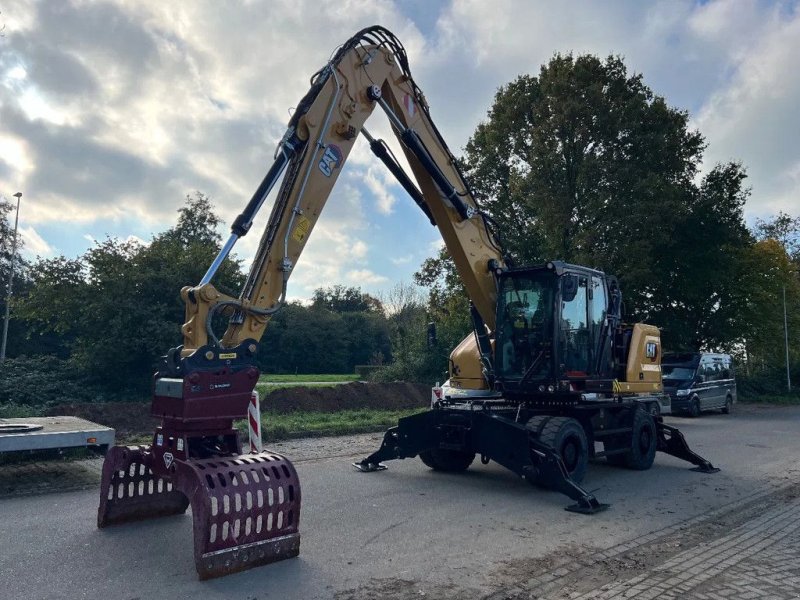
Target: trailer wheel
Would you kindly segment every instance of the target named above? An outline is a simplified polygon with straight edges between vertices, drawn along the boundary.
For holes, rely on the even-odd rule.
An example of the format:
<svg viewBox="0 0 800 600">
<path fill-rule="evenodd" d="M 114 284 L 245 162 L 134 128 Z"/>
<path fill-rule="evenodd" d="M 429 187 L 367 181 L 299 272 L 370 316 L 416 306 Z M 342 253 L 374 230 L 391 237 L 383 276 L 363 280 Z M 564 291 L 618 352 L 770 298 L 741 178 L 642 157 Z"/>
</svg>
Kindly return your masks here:
<svg viewBox="0 0 800 600">
<path fill-rule="evenodd" d="M 470 452 L 441 449 L 433 449 L 426 451 L 420 452 L 419 457 L 424 464 L 435 471 L 450 472 L 459 472 L 464 471 L 469 468 L 475 457 L 475 452 Z"/>
<path fill-rule="evenodd" d="M 553 448 L 560 456 L 572 480 L 576 483 L 580 483 L 585 475 L 588 463 L 588 442 L 583 428 L 576 419 L 564 417 L 552 417 L 544 424 L 539 437 L 539 441 Z M 538 418 L 534 417 L 531 421 Z"/>
</svg>

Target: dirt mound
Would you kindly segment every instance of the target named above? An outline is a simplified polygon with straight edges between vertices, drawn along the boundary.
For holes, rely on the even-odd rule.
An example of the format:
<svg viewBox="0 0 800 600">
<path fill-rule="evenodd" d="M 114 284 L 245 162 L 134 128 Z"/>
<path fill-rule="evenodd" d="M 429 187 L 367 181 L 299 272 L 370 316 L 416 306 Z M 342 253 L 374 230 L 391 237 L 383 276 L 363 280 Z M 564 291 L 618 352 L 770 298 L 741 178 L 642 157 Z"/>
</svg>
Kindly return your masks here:
<svg viewBox="0 0 800 600">
<path fill-rule="evenodd" d="M 262 412 L 292 413 L 297 411 L 336 412 L 346 410 L 370 408 L 395 410 L 428 406 L 430 401 L 430 388 L 424 385 L 401 382 L 389 383 L 368 383 L 355 382 L 332 386 L 283 388 L 272 392 L 262 400 Z M 108 403 L 72 403 L 57 405 L 47 411 L 47 416 L 70 415 L 79 417 L 114 428 L 119 438 L 124 440 L 150 436 L 160 421 L 150 416 L 150 403 L 132 402 L 112 402 Z"/>
<path fill-rule="evenodd" d="M 370 383 L 354 382 L 352 383 L 322 387 L 296 387 L 280 389 L 272 392 L 261 401 L 263 411 L 286 413 L 301 411 L 336 412 L 344 410 L 370 408 L 394 410 L 429 406 L 430 400 L 430 387 L 423 385 L 403 382 L 385 383 Z"/>
<path fill-rule="evenodd" d="M 151 436 L 156 426 L 161 422 L 150 415 L 150 403 L 132 402 L 104 402 L 102 403 L 77 403 L 63 404 L 52 407 L 47 411 L 47 416 L 54 416 L 67 415 L 80 417 L 115 429 L 117 437 L 126 440 L 132 437 Z"/>
</svg>

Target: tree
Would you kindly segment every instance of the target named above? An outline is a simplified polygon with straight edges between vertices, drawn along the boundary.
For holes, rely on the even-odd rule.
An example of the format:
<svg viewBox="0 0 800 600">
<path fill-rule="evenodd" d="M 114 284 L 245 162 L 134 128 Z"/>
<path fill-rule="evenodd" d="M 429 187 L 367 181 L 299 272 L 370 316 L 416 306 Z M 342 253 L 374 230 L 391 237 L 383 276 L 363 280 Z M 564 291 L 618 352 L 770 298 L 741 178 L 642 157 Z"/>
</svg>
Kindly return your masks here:
<svg viewBox="0 0 800 600">
<path fill-rule="evenodd" d="M 63 257 L 38 261 L 31 270 L 31 291 L 19 304 L 19 313 L 37 326 L 36 331 L 57 331 L 69 344 L 70 360 L 95 381 L 113 386 L 147 389 L 156 359 L 181 341 L 180 327 L 184 319 L 184 308 L 178 292 L 183 285 L 196 285 L 219 251 L 220 239 L 215 227 L 220 223 L 206 197 L 198 193 L 193 197 L 187 197 L 176 226 L 156 236 L 147 244 L 110 238 L 98 243 L 77 260 L 70 260 Z M 221 290 L 234 293 L 243 285 L 244 277 L 237 262 L 229 257 L 216 274 L 215 283 Z"/>
<path fill-rule="evenodd" d="M 710 347 L 729 339 L 736 308 L 731 299 L 737 276 L 736 253 L 752 241 L 742 221 L 742 205 L 747 196 L 744 168 L 735 163 L 717 166 L 698 185 L 695 181 L 704 148 L 703 135 L 690 129 L 688 113 L 672 108 L 644 84 L 641 74 L 630 74 L 619 57 L 555 55 L 537 76 L 524 75 L 498 90 L 486 121 L 480 124 L 468 142 L 462 164 L 482 207 L 497 221 L 509 253 L 518 265 L 558 259 L 599 268 L 620 278 L 629 319 L 646 319 L 664 327 L 665 346 L 674 349 Z M 417 280 L 430 286 L 439 306 L 462 294 L 450 279 L 452 271 L 443 255 L 425 262 Z"/>
<path fill-rule="evenodd" d="M 269 373 L 352 373 L 356 365 L 370 364 L 374 356 L 381 356 L 385 360 L 391 360 L 392 352 L 389 323 L 383 313 L 371 310 L 337 312 L 322 306 L 307 307 L 295 302 L 282 307 L 270 321 L 261 342 L 258 360 L 262 371 Z M 328 296 L 333 290 L 320 288 L 319 296 Z"/>
<path fill-rule="evenodd" d="M 767 220 L 757 219 L 754 230 L 754 234 L 757 239 L 761 241 L 770 239 L 775 240 L 782 245 L 787 253 L 796 264 L 800 267 L 800 216 L 794 217 L 781 211 L 777 215 Z"/>
<path fill-rule="evenodd" d="M 319 309 L 323 308 L 335 312 L 343 313 L 356 312 L 382 312 L 383 310 L 380 300 L 366 293 L 361 292 L 361 288 L 336 285 L 330 288 L 317 288 L 313 293 L 311 307 Z"/>
</svg>

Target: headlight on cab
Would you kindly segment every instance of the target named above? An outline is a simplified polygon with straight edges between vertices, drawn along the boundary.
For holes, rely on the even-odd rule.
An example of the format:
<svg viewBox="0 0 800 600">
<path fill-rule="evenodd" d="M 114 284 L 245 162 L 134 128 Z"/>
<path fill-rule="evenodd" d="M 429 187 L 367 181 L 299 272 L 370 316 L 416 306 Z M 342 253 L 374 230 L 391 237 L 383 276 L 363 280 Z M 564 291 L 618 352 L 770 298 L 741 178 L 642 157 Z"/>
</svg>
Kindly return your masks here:
<svg viewBox="0 0 800 600">
<path fill-rule="evenodd" d="M 686 389 L 680 389 L 676 391 L 676 396 L 685 396 L 689 394 L 690 390 Z"/>
</svg>

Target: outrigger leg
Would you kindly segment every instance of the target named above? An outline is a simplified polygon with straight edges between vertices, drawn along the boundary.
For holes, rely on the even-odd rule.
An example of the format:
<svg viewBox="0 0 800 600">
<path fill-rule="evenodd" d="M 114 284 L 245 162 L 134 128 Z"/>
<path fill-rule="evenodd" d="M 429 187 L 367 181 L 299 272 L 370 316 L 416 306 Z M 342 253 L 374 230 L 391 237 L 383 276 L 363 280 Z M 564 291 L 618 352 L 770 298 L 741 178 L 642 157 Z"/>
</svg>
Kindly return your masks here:
<svg viewBox="0 0 800 600">
<path fill-rule="evenodd" d="M 697 466 L 690 470 L 706 473 L 715 473 L 721 470 L 713 466 L 712 463 L 698 455 L 690 449 L 682 433 L 676 428 L 665 424 L 661 418 L 656 420 L 657 438 L 657 450 L 689 462 Z"/>
<path fill-rule="evenodd" d="M 492 460 L 529 480 L 567 496 L 576 502 L 565 509 L 570 511 L 591 514 L 605 510 L 610 505 L 601 503 L 595 497 L 571 479 L 561 457 L 548 446 L 538 441 L 534 433 L 523 425 L 498 415 L 483 411 L 446 410 L 436 409 L 399 419 L 398 426 L 389 429 L 385 434 L 380 448 L 374 453 L 359 462 L 353 463 L 354 467 L 363 472 L 372 472 L 388 468 L 381 461 L 410 458 L 431 450 L 450 450 L 480 454 L 484 463 Z"/>
</svg>

